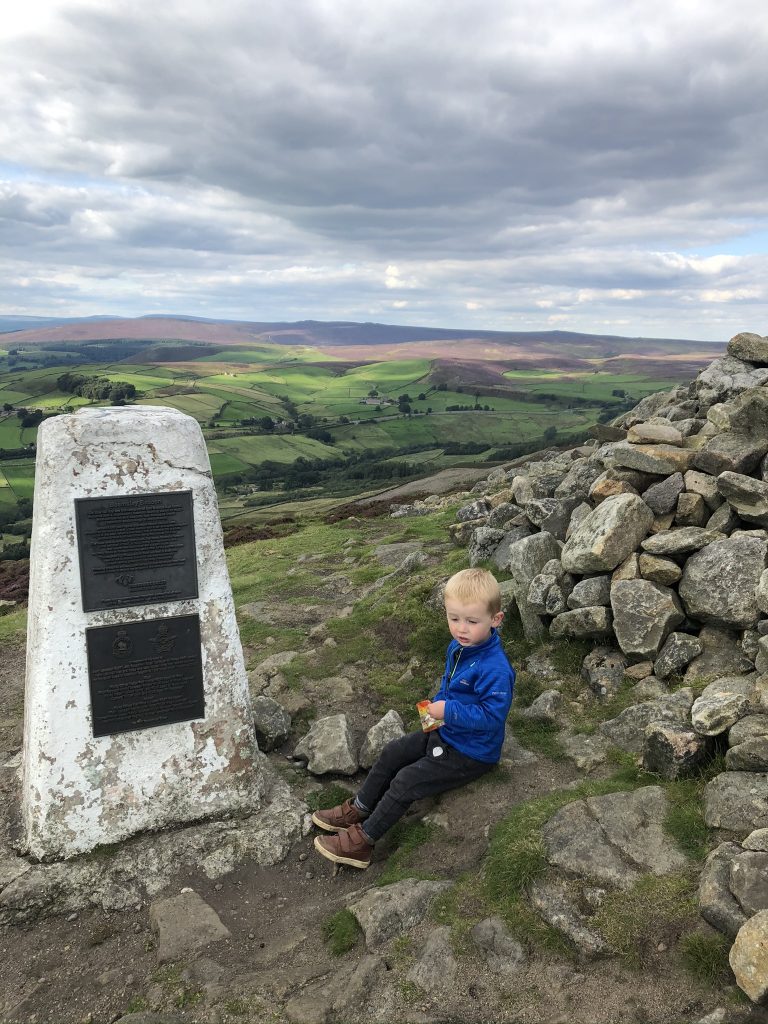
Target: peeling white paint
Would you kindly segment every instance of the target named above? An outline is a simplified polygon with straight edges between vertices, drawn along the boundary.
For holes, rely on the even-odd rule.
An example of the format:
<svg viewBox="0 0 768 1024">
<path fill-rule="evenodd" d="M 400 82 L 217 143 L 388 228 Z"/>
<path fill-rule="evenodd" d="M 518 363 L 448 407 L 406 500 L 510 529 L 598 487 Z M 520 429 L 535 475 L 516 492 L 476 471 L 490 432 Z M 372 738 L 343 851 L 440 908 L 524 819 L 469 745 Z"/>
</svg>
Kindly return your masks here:
<svg viewBox="0 0 768 1024">
<path fill-rule="evenodd" d="M 253 811 L 261 805 L 264 785 L 253 730 L 247 681 L 224 554 L 216 497 L 202 434 L 196 420 L 170 408 L 86 409 L 42 422 L 38 437 L 30 582 L 22 801 L 26 851 L 39 859 L 66 858 L 142 831 L 234 811 Z M 199 599 L 88 613 L 82 610 L 74 502 L 79 497 L 137 494 L 178 490 L 192 490 L 197 552 Z M 92 734 L 85 635 L 86 627 L 199 613 L 206 718 L 95 739 Z"/>
</svg>

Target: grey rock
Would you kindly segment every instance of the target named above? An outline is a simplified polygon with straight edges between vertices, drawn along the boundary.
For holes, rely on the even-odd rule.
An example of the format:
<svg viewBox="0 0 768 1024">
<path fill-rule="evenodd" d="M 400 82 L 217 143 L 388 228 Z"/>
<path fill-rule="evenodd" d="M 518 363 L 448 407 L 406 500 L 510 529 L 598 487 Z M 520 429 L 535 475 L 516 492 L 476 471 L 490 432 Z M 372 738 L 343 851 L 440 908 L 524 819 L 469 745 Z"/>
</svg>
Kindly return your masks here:
<svg viewBox="0 0 768 1024">
<path fill-rule="evenodd" d="M 557 578 L 553 575 L 543 572 L 536 575 L 530 583 L 527 594 L 527 600 L 531 610 L 537 614 L 542 615 L 546 613 L 547 598 L 551 589 L 556 587 L 562 598 L 562 592 L 559 587 Z"/>
<path fill-rule="evenodd" d="M 605 762 L 612 744 L 606 739 L 600 735 L 572 734 L 559 733 L 558 740 L 565 755 L 579 769 L 586 772 Z"/>
<path fill-rule="evenodd" d="M 213 909 L 193 890 L 176 896 L 155 901 L 150 905 L 149 912 L 150 923 L 157 937 L 157 958 L 159 963 L 182 960 L 188 955 L 213 943 L 230 937 L 230 933 Z"/>
<path fill-rule="evenodd" d="M 538 759 L 536 755 L 530 751 L 526 750 L 513 735 L 508 726 L 501 754 L 500 762 L 503 766 L 512 767 L 522 765 L 535 763 Z"/>
<path fill-rule="evenodd" d="M 535 575 L 539 573 L 550 559 L 560 559 L 560 547 L 556 539 L 547 532 L 541 532 L 520 539 L 510 545 L 505 565 L 517 582 L 528 586 Z"/>
<path fill-rule="evenodd" d="M 503 978 L 511 977 L 518 973 L 526 958 L 522 945 L 512 937 L 503 921 L 497 917 L 491 917 L 483 920 L 473 927 L 470 934 L 475 945 L 485 955 L 487 966 L 491 972 Z"/>
<path fill-rule="evenodd" d="M 666 679 L 671 675 L 678 673 L 703 651 L 703 645 L 699 638 L 684 633 L 674 632 L 669 634 L 654 663 L 654 674 L 661 679 Z"/>
<path fill-rule="evenodd" d="M 642 472 L 665 476 L 679 472 L 684 472 L 691 467 L 694 453 L 682 448 L 662 443 L 645 445 L 631 444 L 627 441 L 614 443 L 604 459 L 607 465 L 634 469 Z"/>
<path fill-rule="evenodd" d="M 372 949 L 420 923 L 424 918 L 434 898 L 452 886 L 448 881 L 424 881 L 410 878 L 388 885 L 368 890 L 349 904 L 348 908 L 355 917 L 363 930 L 367 947 Z"/>
<path fill-rule="evenodd" d="M 685 618 L 676 593 L 670 589 L 644 580 L 628 580 L 615 582 L 611 588 L 611 604 L 613 611 L 613 626 L 619 646 L 625 654 L 654 658 L 670 631 Z"/>
<path fill-rule="evenodd" d="M 758 672 L 762 674 L 768 673 L 768 635 L 760 635 L 757 644 L 757 653 L 755 656 L 755 667 Z"/>
<path fill-rule="evenodd" d="M 705 525 L 706 530 L 718 532 L 722 534 L 729 535 L 739 524 L 739 519 L 737 515 L 728 503 L 724 503 L 717 509 L 712 514 Z"/>
<path fill-rule="evenodd" d="M 571 609 L 601 606 L 608 606 L 610 601 L 611 577 L 606 574 L 585 579 L 576 583 L 567 599 L 567 606 Z"/>
<path fill-rule="evenodd" d="M 390 709 L 383 717 L 368 730 L 359 754 L 359 763 L 361 767 L 368 768 L 372 766 L 388 743 L 405 735 L 404 723 L 397 711 Z"/>
<path fill-rule="evenodd" d="M 748 473 L 755 469 L 768 450 L 768 439 L 729 431 L 723 431 L 706 441 L 704 445 L 695 452 L 692 467 L 714 475 L 727 471 L 738 473 Z"/>
<path fill-rule="evenodd" d="M 505 531 L 487 526 L 483 526 L 474 530 L 470 542 L 468 551 L 470 566 L 477 566 L 480 562 L 490 560 L 492 556 L 503 540 L 505 535 Z"/>
<path fill-rule="evenodd" d="M 606 499 L 583 521 L 566 542 L 561 557 L 562 564 L 567 571 L 576 573 L 601 572 L 614 569 L 635 549 L 651 527 L 653 520 L 653 513 L 637 495 L 625 494 Z"/>
<path fill-rule="evenodd" d="M 451 945 L 451 930 L 449 926 L 441 926 L 431 930 L 414 964 L 406 975 L 408 981 L 422 991 L 435 998 L 444 994 L 447 989 L 451 989 L 455 982 L 458 966 Z"/>
<path fill-rule="evenodd" d="M 746 850 L 752 850 L 762 852 L 768 852 L 768 828 L 756 829 L 742 841 L 742 847 Z"/>
<path fill-rule="evenodd" d="M 373 555 L 381 565 L 392 567 L 399 566 L 408 555 L 421 551 L 422 547 L 421 542 L 399 542 L 379 545 L 373 550 Z"/>
<path fill-rule="evenodd" d="M 693 695 L 689 688 L 633 705 L 627 708 L 614 718 L 601 724 L 598 729 L 599 733 L 618 747 L 629 752 L 638 754 L 642 752 L 647 728 L 653 724 L 687 725 L 691 706 L 693 701 Z"/>
<path fill-rule="evenodd" d="M 607 945 L 600 935 L 589 927 L 584 917 L 578 910 L 564 886 L 545 882 L 535 881 L 531 889 L 530 899 L 533 906 L 546 923 L 560 931 L 570 939 L 582 955 L 589 958 L 607 954 L 609 950 Z"/>
<path fill-rule="evenodd" d="M 682 575 L 682 569 L 671 559 L 643 553 L 639 556 L 638 567 L 642 578 L 657 584 L 668 586 L 678 582 Z"/>
<path fill-rule="evenodd" d="M 768 910 L 768 852 L 745 851 L 736 855 L 731 862 L 729 883 L 731 891 L 748 918 L 761 911 Z"/>
<path fill-rule="evenodd" d="M 743 630 L 741 642 L 741 649 L 744 654 L 749 660 L 754 662 L 760 650 L 759 646 L 760 634 L 757 629 Z M 759 606 L 760 602 L 759 588 L 755 595 Z"/>
<path fill-rule="evenodd" d="M 345 714 L 337 714 L 319 719 L 313 723 L 309 731 L 297 745 L 293 754 L 294 759 L 306 760 L 308 769 L 312 774 L 319 775 L 330 773 L 352 775 L 357 771 L 358 765 L 354 750 L 353 742 Z"/>
<path fill-rule="evenodd" d="M 623 422 L 626 427 L 645 421 L 666 407 L 674 404 L 676 397 L 676 390 L 657 392 L 643 398 L 638 404 L 623 417 Z"/>
<path fill-rule="evenodd" d="M 690 863 L 665 833 L 663 825 L 668 809 L 668 802 L 664 791 L 660 786 L 643 787 L 631 793 L 615 793 L 573 802 L 560 809 L 541 829 L 549 862 L 562 870 L 610 885 L 627 889 L 644 874 L 662 875 L 686 869 Z"/>
<path fill-rule="evenodd" d="M 507 525 L 503 538 L 492 554 L 491 561 L 497 568 L 505 570 L 509 568 L 510 550 L 517 542 L 532 535 L 532 530 L 525 518 L 525 523 L 513 526 Z"/>
<path fill-rule="evenodd" d="M 291 717 L 285 709 L 276 701 L 265 695 L 259 695 L 252 700 L 254 725 L 257 741 L 260 749 L 266 751 L 272 750 L 281 745 L 288 737 L 291 727 Z"/>
<path fill-rule="evenodd" d="M 593 510 L 591 505 L 586 502 L 581 502 L 574 510 L 571 515 L 570 523 L 566 532 L 566 540 L 570 537 L 584 520 L 590 515 Z"/>
<path fill-rule="evenodd" d="M 642 493 L 642 499 L 651 509 L 655 515 L 662 515 L 672 511 L 676 507 L 678 498 L 683 490 L 684 484 L 682 473 L 677 472 L 659 482 L 654 484 Z"/>
<path fill-rule="evenodd" d="M 693 493 L 683 493 L 678 497 L 677 509 L 675 515 L 675 523 L 681 526 L 702 526 L 709 520 L 710 512 L 701 496 Z"/>
<path fill-rule="evenodd" d="M 755 537 L 740 536 L 715 541 L 688 557 L 679 586 L 679 593 L 687 614 L 692 618 L 701 621 L 741 627 L 752 627 L 760 617 L 755 591 L 766 562 L 767 543 Z"/>
<path fill-rule="evenodd" d="M 519 712 L 521 717 L 529 720 L 545 722 L 554 722 L 557 718 L 557 712 L 562 702 L 562 694 L 556 690 L 545 690 L 526 708 Z"/>
<path fill-rule="evenodd" d="M 693 726 L 701 735 L 718 735 L 726 731 L 741 718 L 750 713 L 757 699 L 754 678 L 749 676 L 729 676 L 718 679 L 707 685 L 699 697 L 695 700 L 691 710 L 691 718 Z"/>
<path fill-rule="evenodd" d="M 603 464 L 591 459 L 583 459 L 573 463 L 566 475 L 556 488 L 554 494 L 555 498 L 573 498 L 583 501 L 588 497 L 590 487 L 594 481 L 603 471 Z"/>
<path fill-rule="evenodd" d="M 702 403 L 709 405 L 726 400 L 749 388 L 760 386 L 768 380 L 768 370 L 758 369 L 749 362 L 728 355 L 720 359 L 713 361 L 705 370 L 701 372 L 693 383 L 691 389 Z"/>
<path fill-rule="evenodd" d="M 510 525 L 525 525 L 522 521 L 513 523 L 513 521 L 522 516 L 522 513 L 518 506 L 510 502 L 503 502 L 494 508 L 487 518 L 487 525 L 496 528 L 502 528 L 509 529 Z"/>
<path fill-rule="evenodd" d="M 729 961 L 738 985 L 754 1003 L 764 1003 L 768 995 L 768 911 L 763 910 L 744 923 L 738 933 L 729 954 Z"/>
<path fill-rule="evenodd" d="M 491 505 L 487 498 L 480 498 L 459 509 L 456 514 L 456 518 L 457 522 L 464 522 L 480 518 L 488 515 L 491 511 Z"/>
<path fill-rule="evenodd" d="M 544 610 L 545 614 L 552 616 L 556 616 L 567 610 L 567 603 L 566 596 L 571 587 L 564 589 L 562 582 L 558 582 L 549 589 L 545 599 Z"/>
<path fill-rule="evenodd" d="M 739 517 L 751 523 L 755 523 L 760 526 L 768 526 L 768 482 L 755 479 L 742 473 L 732 472 L 724 472 L 718 478 L 718 490 Z"/>
<path fill-rule="evenodd" d="M 733 938 L 747 918 L 730 890 L 730 868 L 733 858 L 741 853 L 741 847 L 732 841 L 721 844 L 708 855 L 700 875 L 698 897 L 701 916 L 716 929 Z"/>
<path fill-rule="evenodd" d="M 667 421 L 665 422 L 646 422 L 637 424 L 629 428 L 626 440 L 630 443 L 637 444 L 666 444 L 680 447 L 682 443 L 682 435 L 679 430 Z"/>
<path fill-rule="evenodd" d="M 728 342 L 727 351 L 728 355 L 740 360 L 757 365 L 768 365 L 768 338 L 749 332 L 743 332 L 736 335 Z"/>
<path fill-rule="evenodd" d="M 714 531 L 697 527 L 682 527 L 675 529 L 658 533 L 642 541 L 642 549 L 649 554 L 659 556 L 671 556 L 695 552 L 716 541 L 724 539 L 722 535 Z"/>
<path fill-rule="evenodd" d="M 768 734 L 750 739 L 731 747 L 726 754 L 726 766 L 729 771 L 762 772 L 768 772 Z"/>
<path fill-rule="evenodd" d="M 683 726 L 652 724 L 647 728 L 643 748 L 643 769 L 667 779 L 672 780 L 691 776 L 699 771 L 709 756 L 710 744 L 706 739 L 689 728 Z"/>
<path fill-rule="evenodd" d="M 637 553 L 632 552 L 614 571 L 611 577 L 612 583 L 624 580 L 639 579 L 641 575 L 639 568 L 639 559 Z"/>
<path fill-rule="evenodd" d="M 622 684 L 627 663 L 625 656 L 620 651 L 607 647 L 597 647 L 586 655 L 583 661 L 581 669 L 581 677 L 587 681 L 591 690 L 601 698 L 616 693 Z"/>
<path fill-rule="evenodd" d="M 690 417 L 675 420 L 675 424 L 678 429 L 684 438 L 698 434 L 706 422 L 703 418 Z"/>
<path fill-rule="evenodd" d="M 752 672 L 755 666 L 745 657 L 735 634 L 725 628 L 711 625 L 704 625 L 699 634 L 699 641 L 704 649 L 701 655 L 693 659 L 686 670 L 684 681 L 690 683 L 699 680 L 710 680 L 715 678 Z"/>
<path fill-rule="evenodd" d="M 713 511 L 720 507 L 723 501 L 718 486 L 717 478 L 709 474 L 694 470 L 688 470 L 684 477 L 685 492 L 700 495 L 709 509 Z"/>
<path fill-rule="evenodd" d="M 525 513 L 529 521 L 535 526 L 560 540 L 565 540 L 566 533 L 572 512 L 579 503 L 577 498 L 566 498 L 560 499 L 553 497 L 549 498 L 535 499 L 524 506 Z"/>
<path fill-rule="evenodd" d="M 759 437 L 768 435 L 768 393 L 764 387 L 759 387 L 746 390 L 731 400 L 722 407 L 725 421 L 725 429 L 747 435 L 755 435 Z"/>
<path fill-rule="evenodd" d="M 574 609 L 558 615 L 553 619 L 550 625 L 550 636 L 556 639 L 565 637 L 586 638 L 605 638 L 611 636 L 611 611 L 602 605 L 597 607 Z"/>
<path fill-rule="evenodd" d="M 459 547 L 464 547 L 469 543 L 475 530 L 483 526 L 489 526 L 489 517 L 485 516 L 480 518 L 464 522 L 451 524 L 448 528 L 449 537 L 453 544 Z"/>
<path fill-rule="evenodd" d="M 768 735 L 768 714 L 761 714 L 747 715 L 733 725 L 729 731 L 728 739 L 729 745 L 733 747 L 748 741 Z"/>
<path fill-rule="evenodd" d="M 732 772 L 728 771 L 720 774 L 706 785 L 704 793 L 705 809 L 705 821 L 709 827 L 725 829 L 734 832 L 745 833 L 768 826 L 768 773 Z"/>
<path fill-rule="evenodd" d="M 646 677 L 636 684 L 632 689 L 632 695 L 635 701 L 642 702 L 657 698 L 661 696 L 668 695 L 670 691 L 666 685 L 654 676 L 652 675 Z"/>
</svg>

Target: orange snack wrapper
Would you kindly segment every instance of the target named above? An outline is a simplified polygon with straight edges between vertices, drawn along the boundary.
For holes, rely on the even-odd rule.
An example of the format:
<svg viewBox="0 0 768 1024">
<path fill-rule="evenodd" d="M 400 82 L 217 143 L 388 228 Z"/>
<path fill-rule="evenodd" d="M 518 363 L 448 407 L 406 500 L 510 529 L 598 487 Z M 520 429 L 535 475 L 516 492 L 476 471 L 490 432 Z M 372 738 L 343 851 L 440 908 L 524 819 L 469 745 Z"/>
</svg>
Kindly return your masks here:
<svg viewBox="0 0 768 1024">
<path fill-rule="evenodd" d="M 419 715 L 422 729 L 425 732 L 432 731 L 440 727 L 444 723 L 440 720 L 435 719 L 426 711 L 431 702 L 427 699 L 416 702 L 416 707 Z"/>
</svg>

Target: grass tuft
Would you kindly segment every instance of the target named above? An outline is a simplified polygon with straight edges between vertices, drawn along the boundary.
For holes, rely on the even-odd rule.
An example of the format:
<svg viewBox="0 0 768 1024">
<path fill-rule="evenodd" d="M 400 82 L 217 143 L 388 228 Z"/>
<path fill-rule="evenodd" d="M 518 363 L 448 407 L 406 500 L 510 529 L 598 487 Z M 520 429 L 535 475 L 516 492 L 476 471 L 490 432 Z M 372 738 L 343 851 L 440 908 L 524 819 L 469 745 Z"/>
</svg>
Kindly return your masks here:
<svg viewBox="0 0 768 1024">
<path fill-rule="evenodd" d="M 415 871 L 409 868 L 413 853 L 432 838 L 436 831 L 436 826 L 420 820 L 411 822 L 398 822 L 390 831 L 387 838 L 391 848 L 385 867 L 376 884 L 381 887 L 410 877 L 433 878 L 437 876 Z"/>
<path fill-rule="evenodd" d="M 682 965 L 688 973 L 699 981 L 714 987 L 720 987 L 733 984 L 734 980 L 728 958 L 731 943 L 727 937 L 719 933 L 707 934 L 700 932 L 693 932 L 680 939 L 679 950 Z"/>
<path fill-rule="evenodd" d="M 323 939 L 328 946 L 331 953 L 335 956 L 340 956 L 352 949 L 357 943 L 361 933 L 361 928 L 353 914 L 348 909 L 342 909 L 326 919 L 322 926 Z"/>
<path fill-rule="evenodd" d="M 704 816 L 703 793 L 704 783 L 700 780 L 678 780 L 667 785 L 666 791 L 670 806 L 663 824 L 664 830 L 676 843 L 680 850 L 693 860 L 699 862 L 703 861 L 709 852 L 709 833 Z"/>
<path fill-rule="evenodd" d="M 662 876 L 646 875 L 629 889 L 612 893 L 606 898 L 594 920 L 607 942 L 618 956 L 631 968 L 640 969 L 646 967 L 657 954 L 659 943 L 668 948 L 698 919 L 697 887 L 695 879 L 688 875 L 670 875 Z"/>
<path fill-rule="evenodd" d="M 555 722 L 537 721 L 521 717 L 519 712 L 511 711 L 509 718 L 512 733 L 525 749 L 530 750 L 554 761 L 561 761 L 565 759 L 565 753 L 558 739 L 559 727 Z"/>
<path fill-rule="evenodd" d="M 324 809 L 333 807 L 342 803 L 352 795 L 350 790 L 343 787 L 335 783 L 333 783 L 318 790 L 310 792 L 305 798 L 309 810 L 314 812 L 319 809 Z"/>
<path fill-rule="evenodd" d="M 572 639 L 559 641 L 552 645 L 550 653 L 550 659 L 557 670 L 564 675 L 579 675 L 585 657 L 594 649 L 595 644 L 585 640 Z"/>
</svg>

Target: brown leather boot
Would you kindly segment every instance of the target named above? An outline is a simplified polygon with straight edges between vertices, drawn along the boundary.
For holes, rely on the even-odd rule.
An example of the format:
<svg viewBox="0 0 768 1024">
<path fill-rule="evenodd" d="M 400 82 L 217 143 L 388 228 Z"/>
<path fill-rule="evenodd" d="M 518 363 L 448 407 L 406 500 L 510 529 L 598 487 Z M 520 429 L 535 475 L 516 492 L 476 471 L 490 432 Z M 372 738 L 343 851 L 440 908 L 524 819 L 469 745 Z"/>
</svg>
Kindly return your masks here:
<svg viewBox="0 0 768 1024">
<path fill-rule="evenodd" d="M 359 824 L 355 824 L 346 830 L 340 830 L 336 835 L 322 836 L 317 836 L 314 841 L 315 849 L 324 857 L 334 862 L 364 869 L 370 865 L 373 847 L 365 837 Z"/>
<path fill-rule="evenodd" d="M 348 799 L 340 805 L 329 809 L 315 811 L 312 816 L 313 823 L 326 831 L 337 833 L 363 821 L 364 817 L 355 806 L 352 799 Z"/>
</svg>

